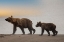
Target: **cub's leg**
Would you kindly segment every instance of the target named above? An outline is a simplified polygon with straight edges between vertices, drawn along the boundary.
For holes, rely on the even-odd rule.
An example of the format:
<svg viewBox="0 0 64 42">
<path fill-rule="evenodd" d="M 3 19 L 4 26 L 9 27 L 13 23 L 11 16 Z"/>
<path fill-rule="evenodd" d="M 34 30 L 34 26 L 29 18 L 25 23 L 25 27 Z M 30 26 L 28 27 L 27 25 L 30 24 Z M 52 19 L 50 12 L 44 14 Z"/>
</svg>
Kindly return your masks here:
<svg viewBox="0 0 64 42">
<path fill-rule="evenodd" d="M 49 37 L 50 35 L 50 34 L 49 30 L 46 30 L 48 34 Z"/>
<path fill-rule="evenodd" d="M 42 36 L 44 32 L 44 29 L 42 28 L 40 37 L 41 36 Z"/>
<path fill-rule="evenodd" d="M 59 34 L 57 33 L 59 32 L 55 30 L 55 35 Z"/>
<path fill-rule="evenodd" d="M 55 36 L 55 30 L 52 30 L 53 34 L 52 36 Z"/>
</svg>

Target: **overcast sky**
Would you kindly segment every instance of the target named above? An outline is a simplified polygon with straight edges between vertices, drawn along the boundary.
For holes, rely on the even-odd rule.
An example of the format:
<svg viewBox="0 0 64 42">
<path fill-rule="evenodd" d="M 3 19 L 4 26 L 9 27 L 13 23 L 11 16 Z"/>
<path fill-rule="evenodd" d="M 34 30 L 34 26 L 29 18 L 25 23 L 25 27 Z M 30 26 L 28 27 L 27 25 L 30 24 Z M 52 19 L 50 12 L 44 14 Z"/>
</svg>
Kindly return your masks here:
<svg viewBox="0 0 64 42">
<path fill-rule="evenodd" d="M 4 20 L 7 16 L 8 17 L 12 15 L 15 17 L 20 18 L 28 18 L 33 21 L 33 26 L 36 30 L 36 34 L 39 34 L 41 30 L 39 29 L 41 28 L 36 28 L 35 26 L 38 21 L 49 23 L 53 23 L 56 24 L 57 28 L 57 29 L 59 32 L 59 34 L 64 34 L 64 0 L 1 0 L 3 1 L 0 0 L 0 26 L 1 24 L 0 29 L 0 33 L 4 33 L 7 34 L 12 33 L 12 28 L 12 24 L 9 23 Z M 21 33 L 20 29 L 18 29 L 16 33 Z M 11 29 L 11 30 L 8 30 L 8 28 Z M 26 30 L 27 32 L 28 34 L 28 30 Z M 7 27 L 7 25 L 8 25 L 8 26 Z M 3 32 L 3 30 L 4 30 L 4 31 Z M 4 18 L 4 17 L 5 17 L 5 18 Z"/>
</svg>

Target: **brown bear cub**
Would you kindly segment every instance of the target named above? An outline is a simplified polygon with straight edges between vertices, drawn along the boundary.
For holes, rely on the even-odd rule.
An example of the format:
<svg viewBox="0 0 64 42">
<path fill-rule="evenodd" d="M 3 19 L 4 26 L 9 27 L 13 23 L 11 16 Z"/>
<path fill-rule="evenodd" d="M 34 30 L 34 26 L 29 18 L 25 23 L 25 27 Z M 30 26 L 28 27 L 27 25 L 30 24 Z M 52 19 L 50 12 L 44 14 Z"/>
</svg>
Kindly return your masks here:
<svg viewBox="0 0 64 42">
<path fill-rule="evenodd" d="M 36 27 L 41 27 L 42 31 L 41 35 L 43 35 L 45 29 L 47 31 L 48 35 L 49 36 L 50 36 L 50 32 L 48 31 L 52 31 L 53 33 L 53 35 L 51 36 L 53 36 L 57 35 L 58 31 L 56 31 L 56 25 L 52 23 L 45 23 L 37 22 Z"/>
<path fill-rule="evenodd" d="M 14 28 L 13 26 L 13 35 L 16 31 L 16 27 L 19 27 L 22 31 L 23 34 L 25 34 L 24 28 L 28 28 L 28 29 L 31 35 L 33 30 L 33 35 L 35 32 L 35 30 L 32 26 L 32 21 L 26 18 L 18 19 L 20 18 L 13 18 L 12 16 L 5 19 L 5 20 L 13 24 Z"/>
</svg>

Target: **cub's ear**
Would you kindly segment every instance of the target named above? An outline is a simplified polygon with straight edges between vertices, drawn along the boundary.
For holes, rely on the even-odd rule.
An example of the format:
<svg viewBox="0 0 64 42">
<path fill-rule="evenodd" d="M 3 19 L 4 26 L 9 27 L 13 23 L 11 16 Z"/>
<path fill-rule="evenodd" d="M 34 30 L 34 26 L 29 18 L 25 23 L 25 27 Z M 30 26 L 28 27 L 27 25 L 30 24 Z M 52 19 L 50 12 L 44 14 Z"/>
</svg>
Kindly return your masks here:
<svg viewBox="0 0 64 42">
<path fill-rule="evenodd" d="M 37 21 L 37 23 L 38 23 L 38 22 Z"/>
<path fill-rule="evenodd" d="M 13 18 L 12 14 L 11 17 L 12 18 Z"/>
<path fill-rule="evenodd" d="M 41 23 L 41 21 L 38 22 Z"/>
</svg>

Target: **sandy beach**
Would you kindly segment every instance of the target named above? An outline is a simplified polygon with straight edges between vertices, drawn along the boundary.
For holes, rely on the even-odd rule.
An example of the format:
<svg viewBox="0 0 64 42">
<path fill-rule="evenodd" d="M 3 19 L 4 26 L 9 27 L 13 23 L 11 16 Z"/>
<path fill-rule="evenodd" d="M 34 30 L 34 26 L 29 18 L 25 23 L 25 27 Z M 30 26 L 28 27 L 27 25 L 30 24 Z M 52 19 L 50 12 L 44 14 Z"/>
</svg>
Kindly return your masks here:
<svg viewBox="0 0 64 42">
<path fill-rule="evenodd" d="M 37 34 L 31 35 L 25 35 L 17 34 L 13 35 L 7 34 L 5 35 L 1 34 L 0 37 L 0 42 L 64 42 L 64 35 L 51 36 L 44 35 L 42 36 L 37 35 L 39 34 L 35 35 Z"/>
</svg>

